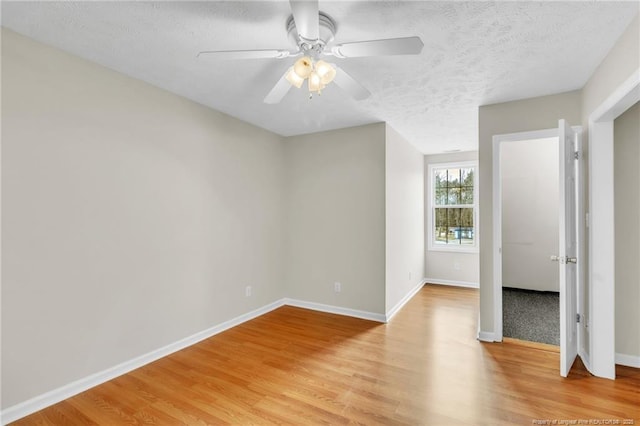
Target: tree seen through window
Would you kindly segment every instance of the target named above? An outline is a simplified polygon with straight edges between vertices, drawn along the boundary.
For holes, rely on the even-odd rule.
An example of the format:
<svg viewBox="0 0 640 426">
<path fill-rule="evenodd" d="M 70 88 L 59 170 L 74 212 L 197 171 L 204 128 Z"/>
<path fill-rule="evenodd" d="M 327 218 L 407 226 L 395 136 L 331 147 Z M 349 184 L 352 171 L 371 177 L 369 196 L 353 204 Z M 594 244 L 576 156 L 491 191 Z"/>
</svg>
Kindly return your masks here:
<svg viewBox="0 0 640 426">
<path fill-rule="evenodd" d="M 457 168 L 434 169 L 434 228 L 435 236 L 434 240 L 435 244 L 458 245 L 474 245 L 474 167 L 459 167 Z"/>
</svg>

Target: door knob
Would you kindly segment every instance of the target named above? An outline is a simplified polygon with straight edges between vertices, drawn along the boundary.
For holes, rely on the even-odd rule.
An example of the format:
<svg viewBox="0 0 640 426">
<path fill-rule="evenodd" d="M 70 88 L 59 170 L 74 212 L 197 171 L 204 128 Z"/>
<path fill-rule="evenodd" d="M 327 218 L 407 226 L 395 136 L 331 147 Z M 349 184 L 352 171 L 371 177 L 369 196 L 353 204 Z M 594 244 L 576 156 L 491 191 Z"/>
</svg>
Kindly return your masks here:
<svg viewBox="0 0 640 426">
<path fill-rule="evenodd" d="M 556 255 L 551 255 L 550 258 L 550 260 L 556 262 L 560 260 L 560 257 Z"/>
<path fill-rule="evenodd" d="M 567 257 L 566 261 L 568 262 L 566 263 L 570 263 L 577 264 L 577 258 L 575 257 Z"/>
</svg>

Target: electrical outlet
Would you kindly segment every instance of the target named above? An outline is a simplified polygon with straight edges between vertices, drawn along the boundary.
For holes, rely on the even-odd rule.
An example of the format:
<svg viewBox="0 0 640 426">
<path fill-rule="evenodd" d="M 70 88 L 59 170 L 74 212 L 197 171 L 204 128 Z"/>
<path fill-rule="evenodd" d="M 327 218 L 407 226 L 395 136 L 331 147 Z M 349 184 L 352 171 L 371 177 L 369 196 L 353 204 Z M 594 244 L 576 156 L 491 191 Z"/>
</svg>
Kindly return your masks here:
<svg viewBox="0 0 640 426">
<path fill-rule="evenodd" d="M 334 292 L 336 293 L 340 293 L 341 291 L 341 283 L 339 282 L 335 282 L 334 285 Z"/>
<path fill-rule="evenodd" d="M 410 271 L 408 275 L 409 277 L 409 281 L 413 280 L 412 279 L 412 272 Z"/>
<path fill-rule="evenodd" d="M 252 293 L 252 286 L 246 286 L 245 291 L 245 296 L 247 297 L 251 297 Z"/>
<path fill-rule="evenodd" d="M 461 268 L 461 266 L 459 262 L 454 262 L 454 266 L 453 264 L 454 270 L 460 270 Z"/>
</svg>

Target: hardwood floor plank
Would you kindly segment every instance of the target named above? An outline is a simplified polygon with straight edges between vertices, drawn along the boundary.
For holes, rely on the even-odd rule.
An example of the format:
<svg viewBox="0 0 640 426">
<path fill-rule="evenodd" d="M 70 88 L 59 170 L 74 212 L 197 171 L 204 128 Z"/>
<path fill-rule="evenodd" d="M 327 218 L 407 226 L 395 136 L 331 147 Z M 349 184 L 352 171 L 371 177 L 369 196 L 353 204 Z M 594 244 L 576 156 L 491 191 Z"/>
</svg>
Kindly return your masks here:
<svg viewBox="0 0 640 426">
<path fill-rule="evenodd" d="M 82 412 L 71 405 L 68 400 L 67 400 L 46 409 L 34 415 L 42 414 L 41 418 L 39 418 L 34 422 L 29 421 L 28 424 L 41 425 L 58 425 L 62 426 L 83 424 L 81 425 L 95 425 L 97 424 Z M 33 416 L 29 416 L 28 419 Z"/>
<path fill-rule="evenodd" d="M 181 425 L 353 424 L 374 425 L 531 425 L 534 420 L 614 420 L 633 419 L 640 425 L 640 369 L 616 366 L 618 379 L 614 381 L 592 377 L 578 359 L 568 378 L 559 377 L 559 353 L 552 348 L 518 342 L 482 343 L 476 340 L 478 309 L 478 290 L 428 284 L 387 324 L 285 306 L 18 421 L 15 425 Z"/>
</svg>

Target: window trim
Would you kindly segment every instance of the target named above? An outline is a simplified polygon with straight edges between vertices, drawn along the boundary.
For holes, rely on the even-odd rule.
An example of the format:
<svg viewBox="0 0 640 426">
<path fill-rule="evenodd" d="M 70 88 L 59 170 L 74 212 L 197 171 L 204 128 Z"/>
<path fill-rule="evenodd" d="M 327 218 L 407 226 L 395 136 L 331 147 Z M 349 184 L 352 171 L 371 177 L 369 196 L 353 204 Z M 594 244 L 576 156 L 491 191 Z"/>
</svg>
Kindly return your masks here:
<svg viewBox="0 0 640 426">
<path fill-rule="evenodd" d="M 428 188 L 427 209 L 428 239 L 427 250 L 439 252 L 472 253 L 478 253 L 479 249 L 479 235 L 478 231 L 479 227 L 478 216 L 478 162 L 473 159 L 468 161 L 461 161 L 438 163 L 429 163 L 427 168 L 429 183 Z M 474 241 L 474 245 L 440 245 L 435 243 L 435 211 L 436 207 L 434 202 L 435 190 L 435 183 L 434 174 L 435 170 L 444 169 L 450 168 L 474 168 L 474 201 L 473 205 Z M 452 205 L 447 207 L 451 208 L 462 207 L 467 207 L 470 205 Z"/>
</svg>

